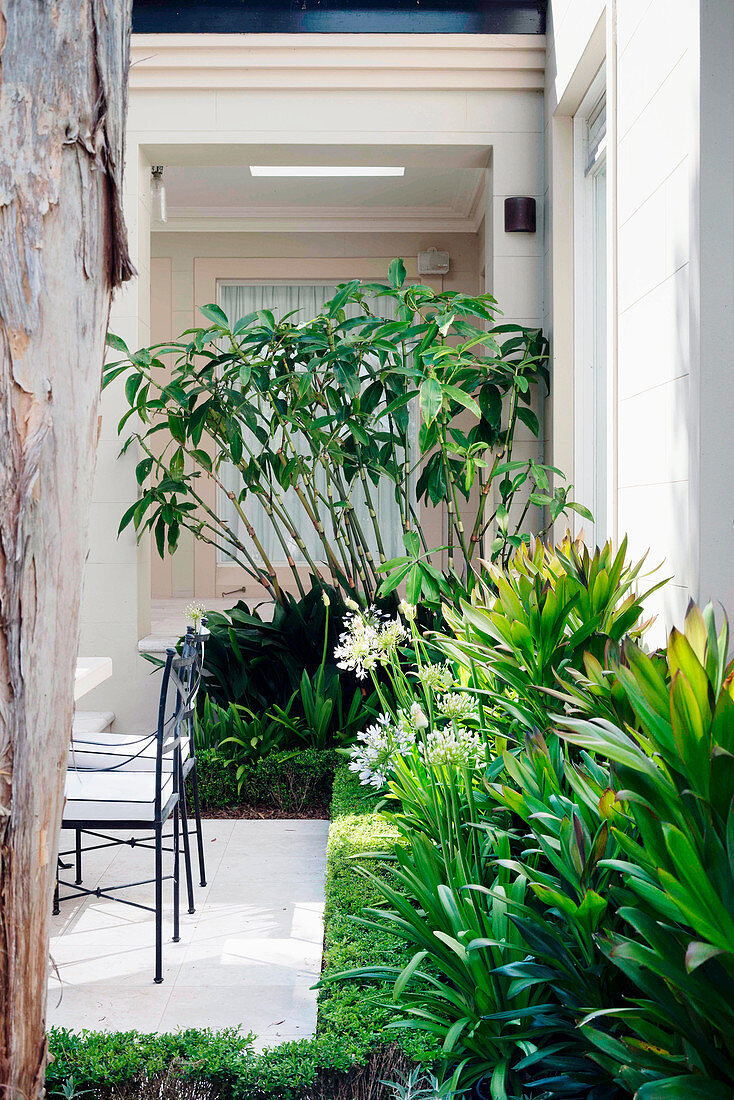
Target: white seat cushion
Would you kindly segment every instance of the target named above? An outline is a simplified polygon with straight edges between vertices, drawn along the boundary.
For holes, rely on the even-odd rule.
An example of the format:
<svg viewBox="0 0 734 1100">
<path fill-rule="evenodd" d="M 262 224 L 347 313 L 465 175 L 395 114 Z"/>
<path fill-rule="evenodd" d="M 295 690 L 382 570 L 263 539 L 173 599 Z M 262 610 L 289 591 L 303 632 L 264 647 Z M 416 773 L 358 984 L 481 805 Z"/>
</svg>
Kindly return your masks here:
<svg viewBox="0 0 734 1100">
<path fill-rule="evenodd" d="M 66 803 L 63 816 L 64 820 L 111 821 L 124 820 L 153 821 L 155 816 L 156 773 L 148 771 L 125 771 L 107 772 L 76 770 L 67 770 L 66 787 Z M 165 806 L 173 793 L 173 777 L 170 773 L 163 779 L 160 805 Z"/>
<path fill-rule="evenodd" d="M 117 771 L 155 771 L 157 746 L 155 738 L 148 735 L 128 735 L 106 732 L 87 736 L 74 734 L 69 750 L 68 763 L 69 769 L 108 769 L 113 768 Z M 173 764 L 173 753 L 169 752 L 162 757 L 162 770 L 171 772 Z M 189 739 L 185 736 L 181 741 L 181 758 L 184 763 L 189 757 Z"/>
</svg>

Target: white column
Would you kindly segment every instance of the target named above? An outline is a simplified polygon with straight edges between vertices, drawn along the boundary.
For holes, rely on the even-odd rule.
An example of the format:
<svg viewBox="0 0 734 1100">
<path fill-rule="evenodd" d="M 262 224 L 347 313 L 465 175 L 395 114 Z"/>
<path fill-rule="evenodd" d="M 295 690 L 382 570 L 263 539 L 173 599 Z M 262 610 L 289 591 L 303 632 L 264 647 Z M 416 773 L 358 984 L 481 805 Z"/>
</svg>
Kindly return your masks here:
<svg viewBox="0 0 734 1100">
<path fill-rule="evenodd" d="M 485 192 L 485 286 L 495 297 L 502 312 L 500 322 L 516 322 L 535 328 L 543 327 L 544 298 L 543 281 L 544 257 L 544 212 L 545 166 L 543 98 L 540 93 L 529 93 L 523 97 L 522 108 L 515 113 L 523 128 L 513 133 L 498 135 L 493 145 Z M 536 200 L 536 233 L 505 232 L 504 215 L 505 198 L 514 196 L 531 196 Z M 540 439 L 536 439 L 524 424 L 518 422 L 513 458 L 531 457 L 544 461 L 544 405 L 545 393 L 544 389 L 534 407 L 541 424 Z"/>
<path fill-rule="evenodd" d="M 155 723 L 156 682 L 150 675 L 150 665 L 139 656 L 138 639 L 150 631 L 150 540 L 146 537 L 138 548 L 132 528 L 116 536 L 122 512 L 139 496 L 134 470 L 139 457 L 133 450 L 118 458 L 120 447 L 117 424 L 126 407 L 122 382 L 113 384 L 103 395 L 101 424 L 90 526 L 90 545 L 86 568 L 81 621 L 80 655 L 112 657 L 113 677 L 84 698 L 83 710 L 113 710 L 120 731 L 152 729 Z M 130 138 L 125 174 L 124 206 L 131 253 L 138 275 L 116 294 L 111 313 L 110 330 L 123 338 L 132 350 L 150 344 L 150 165 L 136 141 Z"/>
</svg>

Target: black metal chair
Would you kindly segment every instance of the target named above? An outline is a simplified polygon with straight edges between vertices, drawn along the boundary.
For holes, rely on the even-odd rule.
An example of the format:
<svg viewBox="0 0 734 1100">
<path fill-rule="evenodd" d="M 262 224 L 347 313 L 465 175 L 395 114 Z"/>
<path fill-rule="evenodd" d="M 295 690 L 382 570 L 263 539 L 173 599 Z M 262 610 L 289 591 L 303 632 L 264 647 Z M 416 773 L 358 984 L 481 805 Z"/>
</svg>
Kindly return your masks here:
<svg viewBox="0 0 734 1100">
<path fill-rule="evenodd" d="M 164 667 L 156 732 L 127 746 L 127 754 L 117 751 L 96 763 L 102 766 L 71 767 L 67 770 L 66 799 L 61 828 L 76 831 L 77 846 L 70 852 L 60 855 L 77 855 L 77 879 L 81 876 L 79 837 L 86 833 L 103 841 L 94 848 L 131 844 L 130 840 L 113 834 L 121 832 L 152 833 L 152 840 L 134 838 L 133 846 L 153 848 L 155 852 L 155 878 L 91 889 L 58 878 L 54 898 L 54 912 L 58 913 L 60 901 L 83 896 L 105 897 L 155 914 L 155 983 L 162 982 L 162 931 L 163 881 L 173 880 L 173 941 L 180 940 L 180 906 L 179 893 L 182 742 L 189 736 L 201 673 L 200 651 L 193 645 L 190 652 L 179 655 L 169 649 Z M 155 905 L 151 906 L 118 896 L 119 890 L 155 883 Z M 172 844 L 173 868 L 171 875 L 163 875 L 164 828 L 171 819 L 173 825 Z M 152 751 L 155 767 L 135 766 L 134 762 L 149 761 Z M 70 891 L 61 897 L 61 888 Z"/>
<path fill-rule="evenodd" d="M 200 807 L 197 760 L 195 749 L 193 716 L 203 663 L 205 641 L 209 634 L 204 618 L 197 633 L 190 625 L 183 640 L 181 655 L 186 657 L 196 654 L 198 669 L 196 683 L 191 685 L 193 692 L 189 717 L 184 724 L 181 744 L 179 786 L 179 809 L 189 914 L 195 913 L 187 791 L 187 779 L 190 784 L 193 805 L 200 885 L 206 887 L 205 859 Z M 95 734 L 94 738 L 75 736 L 70 747 L 69 768 L 80 770 L 97 770 L 114 767 L 121 770 L 142 771 L 155 769 L 155 748 L 146 737 L 111 732 Z M 76 833 L 74 854 L 77 886 L 83 882 L 82 869 L 83 852 L 100 846 L 84 846 L 83 839 L 88 830 L 79 829 Z M 133 837 L 126 842 L 133 846 L 138 841 Z"/>
<path fill-rule="evenodd" d="M 188 725 L 188 734 L 181 757 L 181 783 L 182 821 L 186 827 L 184 844 L 188 846 L 189 836 L 187 823 L 186 780 L 190 780 L 194 813 L 200 881 L 201 888 L 206 886 L 206 874 L 198 779 L 198 769 L 194 731 L 194 717 L 197 694 L 203 667 L 205 641 L 209 634 L 205 617 L 201 623 L 201 630 L 196 633 L 191 625 L 187 628 L 182 651 L 183 655 L 197 654 L 199 673 L 194 689 L 192 710 Z M 193 911 L 193 895 L 191 891 L 190 865 L 187 875 L 190 911 Z"/>
</svg>

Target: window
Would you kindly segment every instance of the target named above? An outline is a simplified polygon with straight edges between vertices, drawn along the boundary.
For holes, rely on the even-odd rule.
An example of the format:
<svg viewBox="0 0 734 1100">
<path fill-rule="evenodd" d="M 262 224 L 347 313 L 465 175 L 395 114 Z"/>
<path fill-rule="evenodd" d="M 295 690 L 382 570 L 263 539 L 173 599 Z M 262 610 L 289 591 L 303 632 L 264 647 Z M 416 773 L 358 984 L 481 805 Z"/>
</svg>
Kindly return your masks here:
<svg viewBox="0 0 734 1100">
<path fill-rule="evenodd" d="M 575 186 L 574 191 L 575 223 L 575 325 L 575 496 L 593 512 L 594 525 L 583 524 L 588 540 L 602 542 L 610 533 L 609 511 L 610 501 L 608 469 L 610 434 L 608 424 L 609 413 L 607 355 L 607 195 L 605 82 L 603 68 L 595 80 L 574 121 Z"/>
<path fill-rule="evenodd" d="M 219 303 L 232 322 L 257 309 L 270 308 L 278 317 L 297 309 L 303 319 L 315 316 L 336 291 L 336 285 L 322 282 L 301 282 L 296 284 L 231 282 L 221 281 L 218 286 Z M 389 559 L 403 552 L 399 510 L 394 497 L 393 486 L 385 477 L 371 491 L 378 516 L 386 555 Z M 247 515 L 271 561 L 276 565 L 285 565 L 284 551 L 261 504 L 250 497 L 246 505 Z M 306 545 L 308 552 L 317 563 L 323 560 L 323 547 L 294 490 L 285 492 L 285 503 Z M 220 493 L 218 504 L 222 514 L 244 543 L 249 540 L 236 509 L 224 493 Z M 359 486 L 355 486 L 352 495 L 356 513 L 365 532 L 369 532 L 371 527 L 364 497 Z M 226 489 L 239 493 L 242 484 L 234 467 L 222 467 L 222 480 Z M 394 317 L 395 305 L 392 299 L 377 298 L 374 306 L 386 317 Z M 288 548 L 297 564 L 305 561 L 294 541 Z M 218 561 L 224 564 L 231 559 L 220 549 Z M 371 549 L 376 553 L 376 543 Z"/>
</svg>

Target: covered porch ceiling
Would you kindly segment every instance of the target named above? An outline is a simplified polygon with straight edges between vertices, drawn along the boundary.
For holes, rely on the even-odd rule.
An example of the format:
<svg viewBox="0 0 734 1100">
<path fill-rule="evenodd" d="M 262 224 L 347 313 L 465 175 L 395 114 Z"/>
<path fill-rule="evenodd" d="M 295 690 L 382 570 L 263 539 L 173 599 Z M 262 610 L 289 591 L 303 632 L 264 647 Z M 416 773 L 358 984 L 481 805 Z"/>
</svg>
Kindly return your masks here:
<svg viewBox="0 0 734 1100">
<path fill-rule="evenodd" d="M 490 154 L 488 146 L 456 145 L 308 145 L 279 144 L 227 145 L 155 145 L 145 148 L 152 164 L 163 164 L 168 206 L 168 222 L 152 224 L 153 231 L 370 231 L 406 231 L 477 232 L 484 211 L 483 199 Z M 250 165 L 313 167 L 404 167 L 402 176 L 256 177 L 250 173 Z"/>
</svg>

